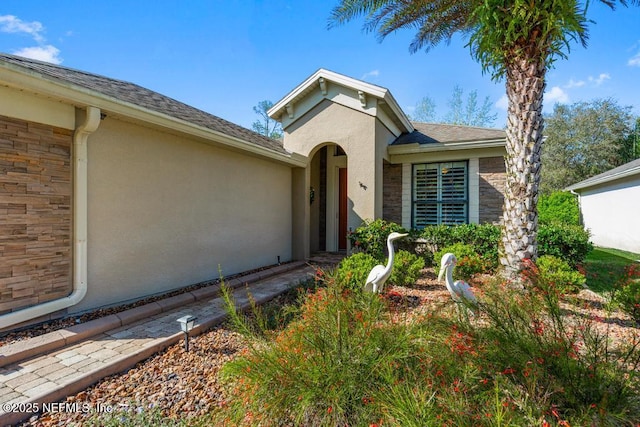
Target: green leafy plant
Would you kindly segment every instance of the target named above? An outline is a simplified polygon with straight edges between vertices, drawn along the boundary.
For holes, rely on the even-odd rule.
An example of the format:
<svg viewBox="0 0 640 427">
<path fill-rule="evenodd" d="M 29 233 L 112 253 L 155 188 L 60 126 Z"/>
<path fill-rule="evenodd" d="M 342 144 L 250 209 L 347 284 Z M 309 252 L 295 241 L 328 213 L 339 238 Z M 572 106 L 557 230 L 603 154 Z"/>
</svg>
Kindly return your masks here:
<svg viewBox="0 0 640 427">
<path fill-rule="evenodd" d="M 589 252 L 593 249 L 593 245 L 589 240 L 589 232 L 578 226 L 567 225 L 555 223 L 540 226 L 538 232 L 538 256 L 552 255 L 565 260 L 572 266 L 575 267 L 583 262 Z"/>
<path fill-rule="evenodd" d="M 393 266 L 392 274 L 389 279 L 389 283 L 399 286 L 410 286 L 415 285 L 416 281 L 420 277 L 421 271 L 425 266 L 425 260 L 422 258 L 407 251 L 401 250 L 395 255 Z"/>
<path fill-rule="evenodd" d="M 343 259 L 336 270 L 335 274 L 336 280 L 346 288 L 356 291 L 360 291 L 364 286 L 369 273 L 379 262 L 370 254 L 363 252 L 359 252 Z"/>
<path fill-rule="evenodd" d="M 464 279 L 464 280 L 468 280 L 475 274 L 487 272 L 489 268 L 481 256 L 477 254 L 474 248 L 470 245 L 462 243 L 456 243 L 452 245 L 444 247 L 434 254 L 434 265 L 436 274 L 439 274 L 440 262 L 443 256 L 447 253 L 453 253 L 457 259 L 457 263 L 455 269 L 455 275 Z"/>
<path fill-rule="evenodd" d="M 636 322 L 640 322 L 640 265 L 636 263 L 628 266 L 625 271 L 625 275 L 615 284 L 614 300 L 621 308 L 625 312 L 631 316 Z"/>
<path fill-rule="evenodd" d="M 477 254 L 484 259 L 490 271 L 494 271 L 498 266 L 498 251 L 500 236 L 500 227 L 492 224 L 464 224 L 456 226 L 448 226 L 442 225 L 425 227 L 421 232 L 420 236 L 434 253 L 440 252 L 442 248 L 458 243 L 462 243 L 472 246 Z M 587 255 L 594 248 L 589 239 L 589 233 L 579 226 L 554 223 L 540 225 L 538 233 L 538 245 L 539 255 L 552 255 L 566 260 L 574 267 L 582 263 Z M 434 263 L 440 261 L 435 256 Z"/>
<path fill-rule="evenodd" d="M 367 220 L 364 224 L 348 234 L 348 238 L 352 247 L 357 250 L 365 252 L 372 256 L 381 263 L 385 261 L 387 254 L 386 250 L 387 244 L 387 237 L 392 232 L 406 233 L 408 231 L 396 223 L 386 221 L 381 219 L 378 219 L 373 221 Z"/>
<path fill-rule="evenodd" d="M 566 191 L 555 191 L 548 195 L 540 195 L 538 204 L 539 224 L 545 224 L 562 223 L 560 224 L 580 226 L 580 213 L 577 198 L 578 197 Z"/>
<path fill-rule="evenodd" d="M 539 257 L 536 263 L 539 270 L 540 279 L 555 285 L 561 293 L 575 293 L 580 291 L 585 283 L 586 279 L 584 275 L 578 271 L 574 270 L 568 263 L 557 257 L 549 255 L 544 255 Z"/>
<path fill-rule="evenodd" d="M 472 246 L 476 254 L 480 255 L 486 263 L 486 267 L 492 271 L 496 269 L 498 265 L 498 251 L 500 235 L 500 228 L 491 224 L 463 224 L 455 226 L 447 226 L 441 225 L 425 227 L 422 231 L 420 236 L 424 239 L 434 252 L 439 252 L 443 248 L 457 243 L 461 243 Z M 434 256 L 434 262 L 439 262 L 438 258 Z"/>
</svg>

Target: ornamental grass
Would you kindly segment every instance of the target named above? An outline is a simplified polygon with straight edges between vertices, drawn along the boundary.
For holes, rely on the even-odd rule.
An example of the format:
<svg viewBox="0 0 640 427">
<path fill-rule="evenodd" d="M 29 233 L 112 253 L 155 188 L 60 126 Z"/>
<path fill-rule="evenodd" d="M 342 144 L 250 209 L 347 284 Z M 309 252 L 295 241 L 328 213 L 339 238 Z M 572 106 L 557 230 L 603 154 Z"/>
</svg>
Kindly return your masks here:
<svg viewBox="0 0 640 427">
<path fill-rule="evenodd" d="M 479 307 L 474 316 L 465 309 L 408 310 L 398 316 L 398 304 L 386 295 L 364 293 L 344 286 L 332 274 L 321 272 L 320 286 L 302 294 L 299 307 L 288 324 L 266 332 L 248 334 L 249 350 L 226 365 L 223 372 L 229 398 L 215 418 L 221 425 L 302 426 L 604 426 L 636 426 L 640 417 L 640 387 L 637 374 L 640 353 L 637 340 L 614 346 L 608 336 L 591 327 L 589 318 L 579 321 L 569 318 L 560 306 L 561 298 L 553 283 L 546 282 L 532 263 L 525 272 L 525 290 L 497 281 L 485 285 L 478 295 Z M 253 326 L 242 328 L 246 331 L 256 330 Z M 261 323 L 243 318 L 243 322 Z"/>
</svg>

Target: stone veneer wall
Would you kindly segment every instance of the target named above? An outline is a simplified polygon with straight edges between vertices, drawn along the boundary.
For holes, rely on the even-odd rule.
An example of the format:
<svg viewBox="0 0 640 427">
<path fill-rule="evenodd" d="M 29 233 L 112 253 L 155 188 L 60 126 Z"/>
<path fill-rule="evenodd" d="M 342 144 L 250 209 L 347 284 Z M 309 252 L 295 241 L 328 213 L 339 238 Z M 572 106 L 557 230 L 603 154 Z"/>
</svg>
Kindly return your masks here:
<svg viewBox="0 0 640 427">
<path fill-rule="evenodd" d="M 385 161 L 384 160 L 383 167 L 383 219 L 397 223 L 402 225 L 402 164 L 391 164 Z"/>
<path fill-rule="evenodd" d="M 491 157 L 489 158 L 479 158 L 479 198 L 480 202 L 479 219 L 479 223 L 498 223 L 501 219 L 504 200 L 505 170 L 504 157 Z"/>
<path fill-rule="evenodd" d="M 0 314 L 35 305 L 69 295 L 72 290 L 72 178 L 71 153 L 73 136 L 70 130 L 0 116 L 0 224 Z"/>
</svg>

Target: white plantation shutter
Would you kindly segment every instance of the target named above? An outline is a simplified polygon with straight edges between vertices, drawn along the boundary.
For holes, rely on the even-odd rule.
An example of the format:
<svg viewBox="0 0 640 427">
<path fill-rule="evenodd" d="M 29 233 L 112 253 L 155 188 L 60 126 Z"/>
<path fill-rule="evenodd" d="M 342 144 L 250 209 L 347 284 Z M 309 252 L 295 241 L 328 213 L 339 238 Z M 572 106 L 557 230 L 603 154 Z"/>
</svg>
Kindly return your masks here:
<svg viewBox="0 0 640 427">
<path fill-rule="evenodd" d="M 451 162 L 447 163 L 416 164 L 413 168 L 413 228 L 422 228 L 427 225 L 440 224 L 455 224 L 466 223 L 468 219 L 468 199 L 467 162 Z"/>
</svg>

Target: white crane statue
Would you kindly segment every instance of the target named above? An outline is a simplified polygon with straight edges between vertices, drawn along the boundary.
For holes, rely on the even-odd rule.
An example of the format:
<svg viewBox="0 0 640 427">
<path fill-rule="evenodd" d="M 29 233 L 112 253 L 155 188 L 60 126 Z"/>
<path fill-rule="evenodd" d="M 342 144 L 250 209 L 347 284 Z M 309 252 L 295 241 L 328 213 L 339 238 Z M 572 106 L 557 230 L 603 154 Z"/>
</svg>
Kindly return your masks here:
<svg viewBox="0 0 640 427">
<path fill-rule="evenodd" d="M 453 253 L 446 253 L 442 258 L 438 281 L 442 280 L 443 275 L 446 273 L 446 279 L 445 284 L 454 301 L 459 303 L 465 300 L 473 305 L 477 305 L 477 300 L 470 287 L 469 284 L 462 280 L 458 280 L 454 284 L 453 279 L 453 270 L 457 262 L 457 259 Z"/>
<path fill-rule="evenodd" d="M 393 241 L 407 236 L 407 233 L 391 232 L 387 239 L 387 246 L 389 255 L 387 264 L 386 266 L 380 265 L 375 266 L 371 271 L 368 276 L 365 283 L 364 290 L 368 292 L 378 293 L 382 292 L 385 283 L 391 275 L 393 267 L 394 251 Z"/>
</svg>

